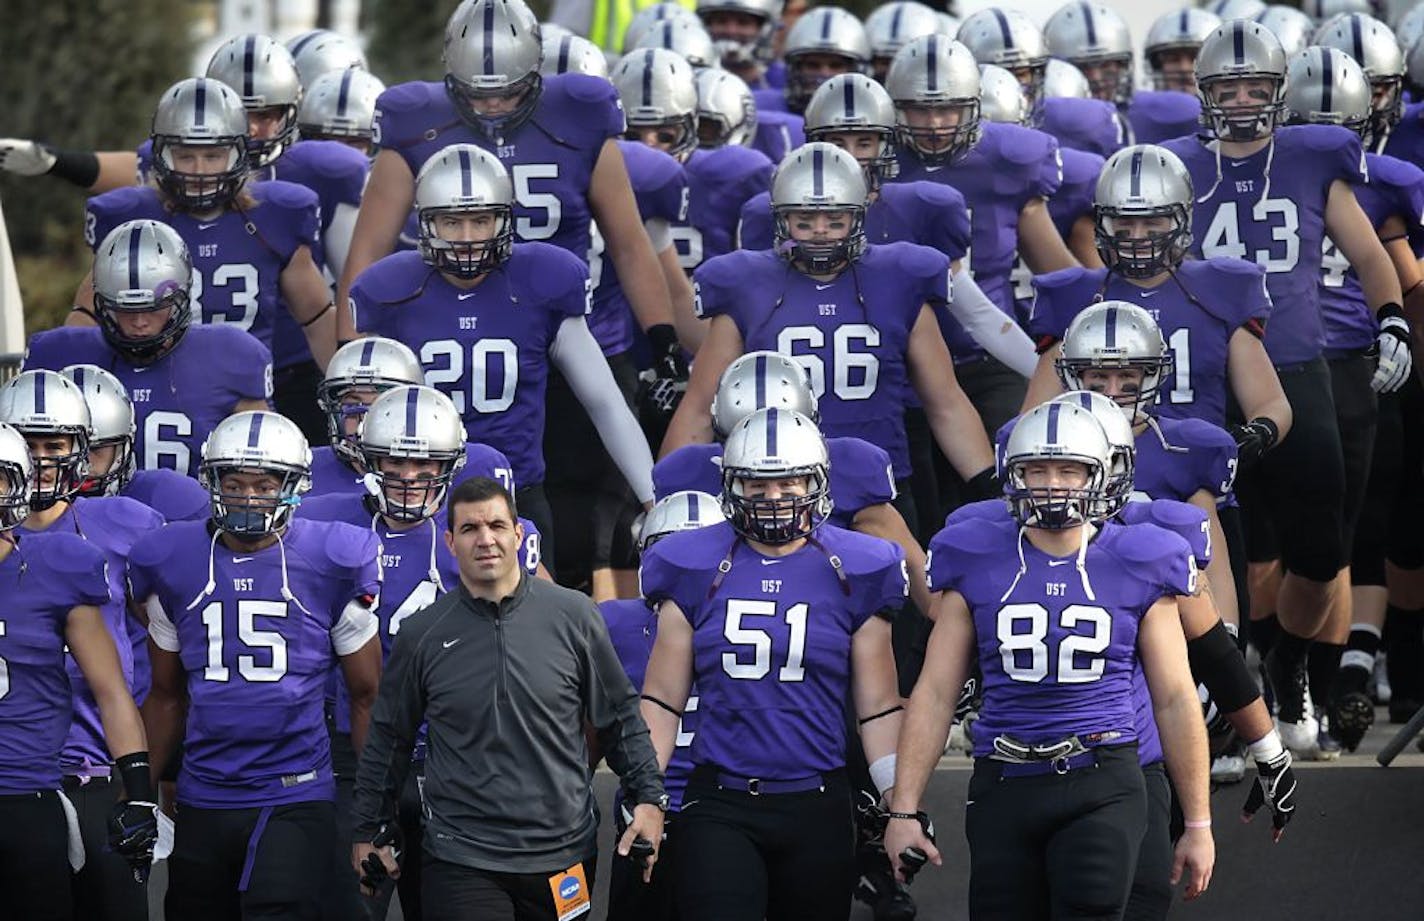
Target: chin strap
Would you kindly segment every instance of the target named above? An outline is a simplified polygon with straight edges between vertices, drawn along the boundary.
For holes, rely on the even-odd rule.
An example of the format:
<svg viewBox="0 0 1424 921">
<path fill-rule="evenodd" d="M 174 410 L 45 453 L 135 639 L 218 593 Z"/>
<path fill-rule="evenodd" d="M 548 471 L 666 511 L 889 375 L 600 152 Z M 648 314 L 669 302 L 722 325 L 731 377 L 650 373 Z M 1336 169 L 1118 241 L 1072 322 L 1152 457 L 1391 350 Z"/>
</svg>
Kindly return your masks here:
<svg viewBox="0 0 1424 921">
<path fill-rule="evenodd" d="M 223 531 L 214 527 L 208 554 L 208 578 L 204 589 L 186 606 L 185 610 L 191 610 L 215 591 L 215 545 Z"/>
</svg>

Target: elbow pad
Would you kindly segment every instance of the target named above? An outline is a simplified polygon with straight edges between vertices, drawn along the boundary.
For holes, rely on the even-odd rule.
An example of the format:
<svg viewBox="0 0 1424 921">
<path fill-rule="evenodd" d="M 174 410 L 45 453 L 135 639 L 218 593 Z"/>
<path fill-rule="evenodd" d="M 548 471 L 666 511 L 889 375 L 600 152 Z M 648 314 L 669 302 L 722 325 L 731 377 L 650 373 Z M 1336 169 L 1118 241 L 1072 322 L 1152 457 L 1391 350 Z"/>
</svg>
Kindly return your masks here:
<svg viewBox="0 0 1424 921">
<path fill-rule="evenodd" d="M 1243 656 L 1223 623 L 1219 621 L 1201 636 L 1186 642 L 1191 670 L 1195 680 L 1205 686 L 1220 711 L 1225 715 L 1242 709 L 1259 697 L 1260 693 L 1248 670 Z"/>
</svg>

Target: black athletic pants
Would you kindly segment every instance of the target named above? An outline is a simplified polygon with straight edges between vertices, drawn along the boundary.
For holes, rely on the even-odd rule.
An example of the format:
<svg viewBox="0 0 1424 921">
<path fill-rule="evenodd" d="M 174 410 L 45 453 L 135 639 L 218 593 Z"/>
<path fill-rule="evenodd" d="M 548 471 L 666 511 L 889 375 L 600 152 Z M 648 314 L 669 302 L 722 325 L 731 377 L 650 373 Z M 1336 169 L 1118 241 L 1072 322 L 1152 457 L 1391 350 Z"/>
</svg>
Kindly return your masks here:
<svg viewBox="0 0 1424 921">
<path fill-rule="evenodd" d="M 110 849 L 108 841 L 108 821 L 112 808 L 117 801 L 121 785 L 106 778 L 96 778 L 81 786 L 77 778 L 64 777 L 64 792 L 76 809 L 86 857 L 84 867 L 71 878 L 75 917 L 97 921 L 145 921 L 148 917 L 147 885 L 135 881 L 132 868 L 124 858 Z"/>
<path fill-rule="evenodd" d="M 1056 921 L 1120 918 L 1125 908 L 1147 822 L 1147 794 L 1135 744 L 1097 748 L 1098 764 L 1063 773 L 1027 777 L 1001 778 L 1003 763 L 986 758 L 977 759 L 968 787 L 966 827 L 970 853 L 970 917 L 982 919 L 1052 918 Z"/>
<path fill-rule="evenodd" d="M 1378 399 L 1370 384 L 1376 364 L 1373 355 L 1355 354 L 1330 359 L 1328 363 L 1344 465 L 1344 486 L 1342 508 L 1342 537 L 1344 550 L 1348 553 L 1353 549 L 1355 531 L 1364 503 L 1372 462 L 1378 417 Z"/>
<path fill-rule="evenodd" d="M 676 865 L 676 838 L 674 830 L 676 813 L 669 813 L 665 818 L 664 832 L 665 836 L 660 848 L 658 861 L 650 882 L 643 882 L 641 865 L 633 860 L 619 857 L 611 847 L 607 852 L 614 855 L 610 861 L 607 921 L 675 921 L 679 918 L 675 903 L 674 869 Z"/>
<path fill-rule="evenodd" d="M 436 859 L 426 854 L 425 858 L 422 889 L 425 921 L 558 921 L 550 881 L 559 870 L 526 874 L 480 870 Z M 596 853 L 582 862 L 589 893 L 594 888 Z"/>
<path fill-rule="evenodd" d="M 0 837 L 0 891 L 5 916 L 28 921 L 71 921 L 73 914 L 70 879 L 72 875 L 67 856 L 67 824 L 57 791 L 43 791 L 29 794 L 0 795 L 0 826 L 8 831 Z"/>
<path fill-rule="evenodd" d="M 1170 878 L 1174 856 L 1173 836 L 1171 831 L 1172 791 L 1163 762 L 1157 761 L 1142 768 L 1147 796 L 1147 821 L 1126 910 L 1123 916 L 1124 921 L 1161 921 L 1167 917 L 1173 900 L 1173 889 Z"/>
<path fill-rule="evenodd" d="M 674 871 L 678 914 L 685 921 L 845 921 L 849 915 L 855 879 L 852 811 L 849 784 L 842 770 L 826 775 L 823 789 L 800 793 L 755 795 L 719 788 L 709 770 L 697 769 L 690 780 L 678 818 L 678 841 Z"/>
<path fill-rule="evenodd" d="M 328 800 L 269 807 L 206 809 L 179 804 L 173 853 L 169 860 L 169 884 L 164 906 L 166 921 L 314 921 L 321 917 L 321 883 L 330 869 L 331 843 L 335 834 L 334 804 Z"/>
</svg>

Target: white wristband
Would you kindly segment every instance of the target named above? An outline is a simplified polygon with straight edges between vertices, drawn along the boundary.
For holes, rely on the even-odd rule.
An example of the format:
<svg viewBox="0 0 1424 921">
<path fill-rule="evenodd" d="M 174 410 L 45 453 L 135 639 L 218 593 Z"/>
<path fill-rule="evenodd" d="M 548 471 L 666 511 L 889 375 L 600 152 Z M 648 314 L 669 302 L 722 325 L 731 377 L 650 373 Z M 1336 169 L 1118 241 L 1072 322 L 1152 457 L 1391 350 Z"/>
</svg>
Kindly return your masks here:
<svg viewBox="0 0 1424 921">
<path fill-rule="evenodd" d="M 896 754 L 892 753 L 877 759 L 869 765 L 870 778 L 878 791 L 883 794 L 886 790 L 892 788 L 895 782 L 896 762 Z"/>
<path fill-rule="evenodd" d="M 1273 729 L 1260 739 L 1249 744 L 1248 748 L 1253 758 L 1258 762 L 1268 762 L 1280 755 L 1284 750 L 1281 740 L 1275 729 Z"/>
</svg>

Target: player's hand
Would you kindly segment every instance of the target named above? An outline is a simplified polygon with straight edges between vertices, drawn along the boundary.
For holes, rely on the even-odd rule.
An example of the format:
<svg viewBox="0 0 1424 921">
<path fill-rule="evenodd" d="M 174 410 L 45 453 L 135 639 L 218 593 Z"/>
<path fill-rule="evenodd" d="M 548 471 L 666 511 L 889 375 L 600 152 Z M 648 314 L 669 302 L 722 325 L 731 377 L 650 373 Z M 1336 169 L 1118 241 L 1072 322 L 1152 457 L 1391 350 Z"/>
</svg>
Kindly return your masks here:
<svg viewBox="0 0 1424 921">
<path fill-rule="evenodd" d="M 892 817 L 888 819 L 884 836 L 884 846 L 896 878 L 903 882 L 910 883 L 918 868 L 907 866 L 905 859 L 907 850 L 914 849 L 920 852 L 934 865 L 941 866 L 943 861 L 940 853 L 935 846 L 933 834 L 933 824 L 925 813 L 919 812 L 917 820 Z"/>
<path fill-rule="evenodd" d="M 1209 885 L 1214 865 L 1215 853 L 1214 841 L 1210 828 L 1187 828 L 1176 845 L 1170 882 L 1175 887 L 1185 875 L 1187 882 L 1184 898 L 1188 901 L 1193 900 L 1205 892 Z"/>
<path fill-rule="evenodd" d="M 1294 800 L 1297 784 L 1292 767 L 1292 758 L 1289 750 L 1283 750 L 1280 754 L 1265 762 L 1256 761 L 1258 776 L 1251 788 L 1242 810 L 1242 821 L 1250 822 L 1263 805 L 1269 805 L 1272 814 L 1273 840 L 1279 842 L 1296 809 Z"/>
<path fill-rule="evenodd" d="M 400 877 L 399 854 L 395 846 L 396 834 L 392 826 L 383 825 L 370 842 L 355 842 L 352 849 L 352 865 L 359 878 L 362 894 L 374 897 L 383 885 Z"/>
<path fill-rule="evenodd" d="M 634 807 L 630 820 L 617 845 L 617 853 L 623 857 L 632 857 L 643 860 L 643 881 L 650 882 L 653 868 L 657 861 L 663 835 L 664 813 L 658 806 L 651 804 L 640 804 Z M 636 854 L 634 845 L 638 845 Z"/>
<path fill-rule="evenodd" d="M 658 378 L 680 382 L 687 382 L 689 375 L 689 368 L 677 338 L 676 332 L 672 324 L 656 324 L 645 331 L 651 347 L 653 362 L 652 369 Z"/>
<path fill-rule="evenodd" d="M 44 146 L 32 140 L 12 138 L 0 138 L 0 169 L 20 176 L 37 176 L 46 174 L 56 163 L 56 156 Z"/>
<path fill-rule="evenodd" d="M 1407 380 L 1412 370 L 1412 354 L 1409 343 L 1410 331 L 1409 324 L 1403 316 L 1392 315 L 1384 318 L 1381 322 L 1376 344 L 1378 354 L 1376 368 L 1371 380 L 1371 388 L 1378 393 L 1392 393 L 1401 388 Z"/>
<path fill-rule="evenodd" d="M 1264 417 L 1259 417 L 1246 423 L 1231 426 L 1230 432 L 1237 444 L 1239 467 L 1245 469 L 1256 464 L 1266 452 L 1276 444 L 1279 436 L 1279 430 L 1273 421 Z"/>
<path fill-rule="evenodd" d="M 158 808 L 156 803 L 140 800 L 126 800 L 115 804 L 110 814 L 108 827 L 110 848 L 124 858 L 132 867 L 135 880 L 141 884 L 146 882 L 151 868 L 154 850 L 158 839 Z"/>
</svg>

